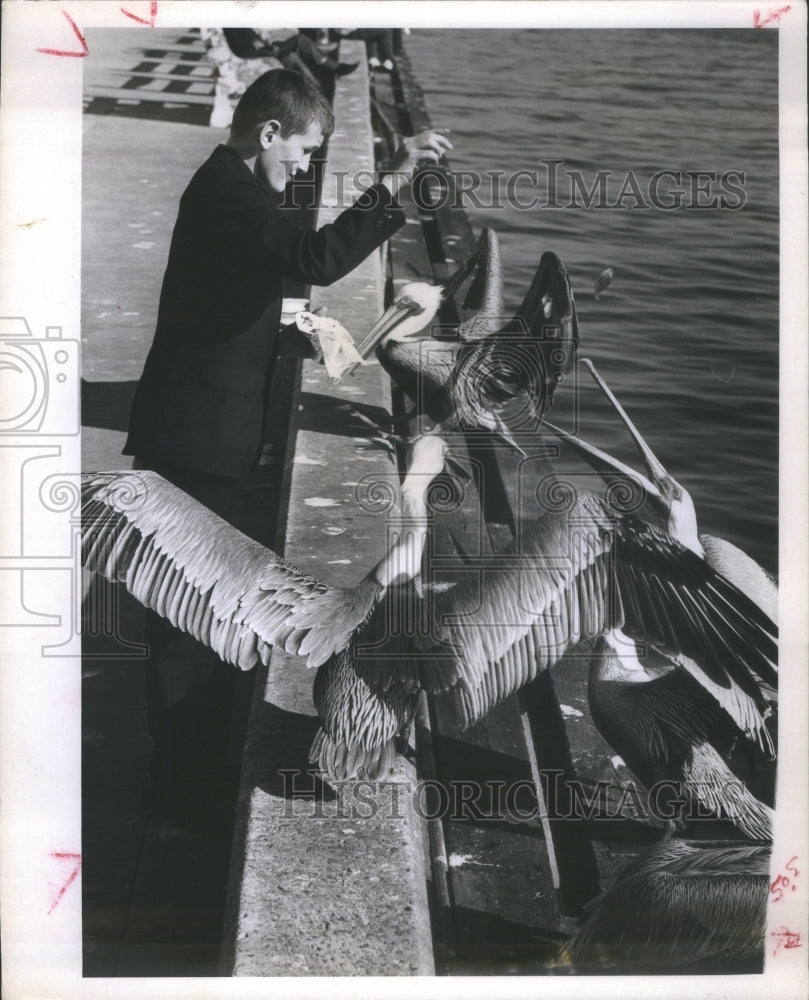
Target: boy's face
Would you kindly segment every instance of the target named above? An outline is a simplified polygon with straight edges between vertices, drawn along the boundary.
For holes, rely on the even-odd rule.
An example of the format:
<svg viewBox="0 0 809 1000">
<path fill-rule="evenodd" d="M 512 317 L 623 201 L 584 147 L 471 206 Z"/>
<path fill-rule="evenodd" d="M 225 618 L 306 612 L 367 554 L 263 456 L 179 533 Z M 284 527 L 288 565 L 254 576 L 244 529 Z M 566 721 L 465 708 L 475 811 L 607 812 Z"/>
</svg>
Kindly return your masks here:
<svg viewBox="0 0 809 1000">
<path fill-rule="evenodd" d="M 280 135 L 280 124 L 276 121 L 270 121 L 263 126 L 260 139 L 262 149 L 257 157 L 255 171 L 258 180 L 269 193 L 282 194 L 295 173 L 308 171 L 311 154 L 321 146 L 324 140 L 322 131 L 318 123 L 313 121 L 305 133 L 294 133 L 283 139 Z"/>
</svg>

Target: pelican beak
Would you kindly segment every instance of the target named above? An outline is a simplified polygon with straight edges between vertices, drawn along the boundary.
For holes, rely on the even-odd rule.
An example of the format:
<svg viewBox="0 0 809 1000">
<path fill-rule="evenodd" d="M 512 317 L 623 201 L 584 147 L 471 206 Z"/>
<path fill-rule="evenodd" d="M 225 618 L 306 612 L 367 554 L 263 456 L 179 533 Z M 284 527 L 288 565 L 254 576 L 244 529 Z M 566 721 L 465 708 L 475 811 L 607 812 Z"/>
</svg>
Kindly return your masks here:
<svg viewBox="0 0 809 1000">
<path fill-rule="evenodd" d="M 601 389 L 616 411 L 632 437 L 644 463 L 649 479 L 659 488 L 660 484 L 671 480 L 671 476 L 653 452 L 606 383 L 589 359 L 584 358 L 580 360 L 587 368 L 596 383 Z"/>
<path fill-rule="evenodd" d="M 480 258 L 480 250 L 476 249 L 453 275 L 444 283 L 442 296 L 445 301 L 453 296 L 476 266 Z"/>
<path fill-rule="evenodd" d="M 644 476 L 600 449 L 544 420 L 542 426 L 550 431 L 568 445 L 578 454 L 587 461 L 601 478 L 608 482 L 611 477 L 619 475 L 627 478 L 639 488 L 643 494 L 658 505 L 664 502 L 664 497 L 660 489 L 652 482 Z"/>
<path fill-rule="evenodd" d="M 407 297 L 393 303 L 373 326 L 371 330 L 357 348 L 358 352 L 363 359 L 367 359 L 378 344 L 400 323 L 410 316 L 417 314 L 424 309 L 417 303 Z"/>
</svg>

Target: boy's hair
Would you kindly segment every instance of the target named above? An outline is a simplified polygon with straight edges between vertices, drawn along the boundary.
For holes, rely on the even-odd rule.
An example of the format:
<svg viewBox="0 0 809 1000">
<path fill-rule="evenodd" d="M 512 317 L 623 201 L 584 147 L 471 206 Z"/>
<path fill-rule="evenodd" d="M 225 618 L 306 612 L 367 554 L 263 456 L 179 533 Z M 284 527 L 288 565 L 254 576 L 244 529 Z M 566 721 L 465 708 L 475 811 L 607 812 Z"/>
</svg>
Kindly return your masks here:
<svg viewBox="0 0 809 1000">
<path fill-rule="evenodd" d="M 231 135 L 235 138 L 253 138 L 257 129 L 267 121 L 274 119 L 280 123 L 280 137 L 286 139 L 291 135 L 305 133 L 314 120 L 319 124 L 325 140 L 334 130 L 334 117 L 329 103 L 317 84 L 312 80 L 293 70 L 273 69 L 258 77 L 247 89 L 239 101 L 234 113 L 231 126 Z"/>
</svg>

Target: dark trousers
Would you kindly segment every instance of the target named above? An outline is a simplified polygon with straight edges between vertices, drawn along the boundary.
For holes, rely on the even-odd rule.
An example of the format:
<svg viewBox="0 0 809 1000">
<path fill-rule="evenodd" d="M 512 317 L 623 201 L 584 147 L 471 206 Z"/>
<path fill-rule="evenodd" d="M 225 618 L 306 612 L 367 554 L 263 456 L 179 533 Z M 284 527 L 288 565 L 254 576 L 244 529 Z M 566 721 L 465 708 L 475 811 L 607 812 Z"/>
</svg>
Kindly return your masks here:
<svg viewBox="0 0 809 1000">
<path fill-rule="evenodd" d="M 393 30 L 382 28 L 364 28 L 353 31 L 349 37 L 366 41 L 367 58 L 376 57 L 381 61 L 394 60 Z"/>
<path fill-rule="evenodd" d="M 156 741 L 153 769 L 167 769 L 177 775 L 204 775 L 221 763 L 238 763 L 240 744 L 255 670 L 246 673 L 224 662 L 210 649 L 172 626 L 154 612 L 147 611 L 145 632 L 150 651 L 147 666 L 147 714 L 150 734 Z M 236 480 L 168 467 L 136 458 L 133 467 L 154 470 L 237 528 L 245 495 L 244 485 Z M 198 544 L 203 549 L 212 546 L 213 540 L 200 537 Z"/>
</svg>

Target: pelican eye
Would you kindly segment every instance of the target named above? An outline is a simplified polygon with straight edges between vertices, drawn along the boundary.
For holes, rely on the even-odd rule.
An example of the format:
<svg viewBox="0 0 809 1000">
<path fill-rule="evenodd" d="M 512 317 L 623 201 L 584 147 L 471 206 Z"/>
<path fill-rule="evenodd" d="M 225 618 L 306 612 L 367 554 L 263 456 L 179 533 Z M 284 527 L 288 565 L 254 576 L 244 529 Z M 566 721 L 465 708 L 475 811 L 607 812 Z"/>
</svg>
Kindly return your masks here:
<svg viewBox="0 0 809 1000">
<path fill-rule="evenodd" d="M 398 300 L 397 305 L 400 308 L 404 308 L 415 315 L 424 312 L 424 307 L 420 305 L 409 296 L 404 296 Z"/>
</svg>

